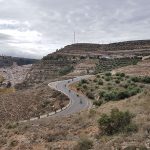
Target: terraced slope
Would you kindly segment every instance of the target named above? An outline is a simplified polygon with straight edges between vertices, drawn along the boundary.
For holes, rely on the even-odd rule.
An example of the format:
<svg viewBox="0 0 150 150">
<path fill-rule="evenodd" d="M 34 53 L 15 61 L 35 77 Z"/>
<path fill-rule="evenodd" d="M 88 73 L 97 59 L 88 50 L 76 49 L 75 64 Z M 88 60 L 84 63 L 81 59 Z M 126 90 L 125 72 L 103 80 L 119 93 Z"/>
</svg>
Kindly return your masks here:
<svg viewBox="0 0 150 150">
<path fill-rule="evenodd" d="M 144 56 L 150 55 L 150 40 L 147 40 L 143 41 L 133 41 L 116 43 L 108 44 L 99 44 L 81 43 L 69 45 L 53 53 L 46 56 L 40 61 L 34 65 L 33 66 L 26 77 L 26 79 L 23 86 L 37 84 L 46 80 L 55 78 L 66 75 L 70 73 L 72 73 L 69 75 L 82 75 L 90 73 L 107 71 L 116 68 L 118 68 L 118 66 L 125 66 L 133 64 L 136 64 Z M 89 64 L 90 61 L 90 66 Z"/>
</svg>

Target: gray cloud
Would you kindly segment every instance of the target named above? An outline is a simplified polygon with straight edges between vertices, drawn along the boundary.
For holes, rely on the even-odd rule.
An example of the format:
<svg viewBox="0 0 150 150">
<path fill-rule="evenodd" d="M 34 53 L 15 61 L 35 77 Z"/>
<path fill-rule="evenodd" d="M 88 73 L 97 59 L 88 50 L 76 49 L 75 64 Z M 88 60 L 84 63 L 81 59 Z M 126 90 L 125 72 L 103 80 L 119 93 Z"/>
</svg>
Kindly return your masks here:
<svg viewBox="0 0 150 150">
<path fill-rule="evenodd" d="M 127 40 L 145 39 L 149 39 L 150 13 L 150 0 L 83 0 L 78 1 L 70 0 L 13 0 L 0 0 L 0 50 L 1 48 L 0 53 L 4 53 L 13 55 L 31 57 L 41 57 L 56 50 L 58 48 L 62 47 L 67 44 L 71 44 L 73 41 L 73 32 L 76 31 L 76 42 L 91 42 L 96 43 L 107 42 L 105 43 L 111 42 Z"/>
</svg>

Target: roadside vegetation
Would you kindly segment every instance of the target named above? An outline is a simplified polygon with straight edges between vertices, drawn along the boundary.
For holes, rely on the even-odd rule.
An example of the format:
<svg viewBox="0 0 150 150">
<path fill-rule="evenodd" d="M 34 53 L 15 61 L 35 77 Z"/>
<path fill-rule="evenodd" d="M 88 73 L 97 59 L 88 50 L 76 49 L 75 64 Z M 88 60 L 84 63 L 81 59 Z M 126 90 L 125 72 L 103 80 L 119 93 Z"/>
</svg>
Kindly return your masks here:
<svg viewBox="0 0 150 150">
<path fill-rule="evenodd" d="M 117 101 L 125 99 L 138 94 L 139 93 L 143 91 L 144 85 L 141 85 L 136 82 L 141 81 L 143 82 L 141 83 L 148 83 L 150 78 L 148 77 L 141 77 L 140 80 L 136 77 L 132 77 L 128 76 L 123 73 L 117 73 L 114 75 L 113 75 L 109 72 L 104 73 L 106 74 L 97 74 L 94 78 L 87 80 L 81 80 L 76 86 L 78 91 L 80 91 L 85 94 L 88 98 L 93 100 L 93 104 L 97 106 L 101 106 L 100 105 L 109 101 Z"/>
</svg>

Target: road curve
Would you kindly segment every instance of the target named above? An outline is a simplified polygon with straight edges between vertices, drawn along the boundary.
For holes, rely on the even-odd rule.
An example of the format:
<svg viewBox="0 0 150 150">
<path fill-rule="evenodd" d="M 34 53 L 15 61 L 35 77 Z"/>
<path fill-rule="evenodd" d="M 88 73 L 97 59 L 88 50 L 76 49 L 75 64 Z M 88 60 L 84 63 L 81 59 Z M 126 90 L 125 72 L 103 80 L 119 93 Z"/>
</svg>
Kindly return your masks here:
<svg viewBox="0 0 150 150">
<path fill-rule="evenodd" d="M 83 79 L 85 79 L 91 77 L 90 75 L 87 75 L 83 76 L 79 76 L 75 78 L 67 80 L 52 82 L 48 84 L 49 87 L 56 90 L 61 92 L 65 94 L 70 100 L 68 107 L 64 110 L 60 111 L 62 112 L 58 112 L 55 114 L 51 116 L 65 116 L 73 114 L 81 111 L 84 110 L 88 109 L 92 107 L 92 103 L 91 102 L 86 96 L 79 94 L 74 91 L 69 89 L 69 85 L 73 83 L 77 82 Z M 80 102 L 81 100 L 82 102 L 82 103 Z"/>
</svg>

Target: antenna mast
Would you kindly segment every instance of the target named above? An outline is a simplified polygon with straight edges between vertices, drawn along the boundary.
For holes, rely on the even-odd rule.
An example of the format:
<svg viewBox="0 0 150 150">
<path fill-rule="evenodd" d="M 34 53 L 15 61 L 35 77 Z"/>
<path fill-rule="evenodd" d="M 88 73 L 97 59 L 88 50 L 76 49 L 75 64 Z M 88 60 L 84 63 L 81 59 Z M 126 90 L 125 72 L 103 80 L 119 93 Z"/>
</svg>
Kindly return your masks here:
<svg viewBox="0 0 150 150">
<path fill-rule="evenodd" d="M 74 31 L 74 45 L 76 41 L 76 33 Z"/>
</svg>

